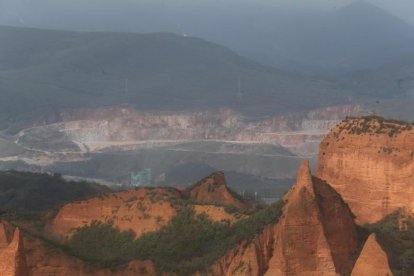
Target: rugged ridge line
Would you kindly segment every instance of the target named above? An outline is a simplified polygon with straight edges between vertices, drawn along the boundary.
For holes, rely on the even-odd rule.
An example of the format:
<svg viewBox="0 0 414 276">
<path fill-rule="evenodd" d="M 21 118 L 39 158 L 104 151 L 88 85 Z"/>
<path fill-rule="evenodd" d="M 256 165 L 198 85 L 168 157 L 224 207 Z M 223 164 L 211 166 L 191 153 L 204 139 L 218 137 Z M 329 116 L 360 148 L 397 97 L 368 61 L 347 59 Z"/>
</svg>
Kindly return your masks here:
<svg viewBox="0 0 414 276">
<path fill-rule="evenodd" d="M 228 188 L 224 173 L 222 172 L 217 172 L 210 175 L 197 183 L 191 187 L 185 192 L 192 201 L 203 203 L 217 203 L 227 205 L 231 205 L 240 208 L 246 207 L 247 206 L 239 196 Z"/>
<path fill-rule="evenodd" d="M 354 217 L 347 206 L 338 194 L 326 183 L 311 175 L 308 160 L 299 169 L 296 183 L 287 194 L 284 199 L 286 203 L 283 208 L 281 218 L 277 224 L 267 226 L 264 231 L 249 243 L 243 243 L 223 257 L 213 268 L 217 275 L 239 275 L 233 274 L 236 269 L 242 275 L 338 275 L 350 275 L 361 246 L 357 227 L 353 221 Z"/>
</svg>

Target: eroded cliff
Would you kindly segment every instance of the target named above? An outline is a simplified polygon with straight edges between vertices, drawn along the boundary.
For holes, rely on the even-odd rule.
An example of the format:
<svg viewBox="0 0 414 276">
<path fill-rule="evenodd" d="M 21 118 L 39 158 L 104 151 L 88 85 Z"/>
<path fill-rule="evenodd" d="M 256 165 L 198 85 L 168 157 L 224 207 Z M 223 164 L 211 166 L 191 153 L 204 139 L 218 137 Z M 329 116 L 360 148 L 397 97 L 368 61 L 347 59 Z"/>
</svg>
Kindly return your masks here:
<svg viewBox="0 0 414 276">
<path fill-rule="evenodd" d="M 205 178 L 190 188 L 189 188 L 187 192 L 190 199 L 196 202 L 207 203 L 217 203 L 221 204 L 234 206 L 240 208 L 246 207 L 247 206 L 239 196 L 230 190 L 227 186 L 226 180 L 223 172 L 217 172 Z"/>
<path fill-rule="evenodd" d="M 353 216 L 348 207 L 337 193 L 326 183 L 312 176 L 309 167 L 309 163 L 305 162 L 299 170 L 296 183 L 285 197 L 286 204 L 283 208 L 281 218 L 277 224 L 267 226 L 264 231 L 249 243 L 242 243 L 236 248 L 232 250 L 214 266 L 214 270 L 220 273 L 216 275 L 338 275 L 350 275 L 360 248 L 361 242 L 357 227 L 353 220 Z"/>
<path fill-rule="evenodd" d="M 10 243 L 3 248 L 0 249 L 0 275 L 9 276 L 28 276 L 29 271 L 27 266 L 26 255 L 23 238 L 19 228 L 14 230 L 13 236 Z M 6 223 L 2 223 L 3 225 Z"/>
<path fill-rule="evenodd" d="M 213 266 L 211 270 L 213 275 L 231 276 L 234 275 L 263 275 L 268 269 L 269 265 L 269 261 L 272 256 L 275 240 L 275 233 L 276 225 L 268 225 L 261 234 L 257 236 L 251 241 L 244 241 L 238 246 L 230 251 L 217 262 Z"/>
<path fill-rule="evenodd" d="M 361 118 L 350 118 L 339 123 L 321 142 L 318 164 L 317 175 L 322 179 L 327 181 L 343 198 L 349 205 L 355 215 L 358 223 L 374 223 L 400 208 L 404 208 L 410 212 L 414 212 L 414 204 L 412 200 L 414 193 L 414 185 L 412 185 L 412 179 L 414 175 L 414 126 L 408 123 L 383 119 L 378 117 L 365 117 Z"/>
</svg>

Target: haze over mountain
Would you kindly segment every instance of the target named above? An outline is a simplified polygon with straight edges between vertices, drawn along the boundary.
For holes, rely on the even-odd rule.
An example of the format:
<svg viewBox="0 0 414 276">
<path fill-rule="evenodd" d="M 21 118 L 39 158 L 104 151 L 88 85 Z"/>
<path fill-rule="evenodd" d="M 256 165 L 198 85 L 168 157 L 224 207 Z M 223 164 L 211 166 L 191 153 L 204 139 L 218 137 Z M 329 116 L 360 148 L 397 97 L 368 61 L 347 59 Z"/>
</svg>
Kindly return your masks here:
<svg viewBox="0 0 414 276">
<path fill-rule="evenodd" d="M 3 12 L 0 16 L 0 23 L 22 26 L 90 31 L 156 32 L 165 31 L 200 37 L 224 45 L 260 62 L 279 68 L 315 74 L 328 74 L 374 68 L 411 51 L 410 46 L 414 40 L 414 28 L 394 14 L 400 15 L 407 20 L 414 17 L 409 12 L 410 3 L 406 3 L 402 0 L 392 1 L 392 4 L 379 0 L 373 1 L 314 1 L 310 4 L 296 1 L 227 1 L 223 3 L 219 1 L 175 1 L 171 3 L 162 1 L 121 1 L 114 4 L 107 1 L 98 3 L 94 1 L 71 2 L 57 1 L 26 2 L 12 1 L 15 3 L 3 2 Z M 72 20 L 75 13 L 77 20 Z"/>
<path fill-rule="evenodd" d="M 88 107 L 127 104 L 143 109 L 168 110 L 197 109 L 231 107 L 253 114 L 264 113 L 280 113 L 313 108 L 345 101 L 345 96 L 331 83 L 309 79 L 275 70 L 258 64 L 240 56 L 226 48 L 197 38 L 179 36 L 171 33 L 138 34 L 118 33 L 81 33 L 62 31 L 53 31 L 8 27 L 0 27 L 0 100 L 2 124 L 35 118 L 47 114 L 50 118 L 64 108 Z"/>
<path fill-rule="evenodd" d="M 338 71 L 350 71 L 358 69 L 376 68 L 381 65 L 405 54 L 412 52 L 411 46 L 414 41 L 414 28 L 402 20 L 367 2 L 359 1 L 332 13 L 305 16 L 296 24 L 296 28 L 275 37 L 282 46 L 285 55 L 296 62 L 304 63 L 309 66 L 315 66 L 327 70 L 334 68 Z"/>
</svg>

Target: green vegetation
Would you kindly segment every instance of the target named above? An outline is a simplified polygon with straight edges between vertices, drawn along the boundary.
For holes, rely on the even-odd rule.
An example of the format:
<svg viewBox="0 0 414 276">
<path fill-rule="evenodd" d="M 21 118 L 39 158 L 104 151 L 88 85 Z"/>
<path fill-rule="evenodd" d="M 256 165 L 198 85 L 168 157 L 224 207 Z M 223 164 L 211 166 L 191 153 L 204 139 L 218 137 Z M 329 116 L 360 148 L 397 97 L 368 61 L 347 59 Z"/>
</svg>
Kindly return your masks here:
<svg viewBox="0 0 414 276">
<path fill-rule="evenodd" d="M 53 175 L 11 171 L 5 172 L 0 172 L 0 210 L 3 216 L 12 216 L 16 215 L 20 218 L 28 218 L 39 215 L 44 211 L 54 208 L 64 203 L 100 194 L 110 190 L 103 186 L 94 183 L 66 181 L 58 174 Z"/>
<path fill-rule="evenodd" d="M 87 227 L 79 228 L 68 243 L 68 248 L 74 252 L 74 255 L 80 255 L 85 260 L 92 263 L 101 263 L 109 267 L 118 265 L 124 262 L 125 259 L 131 258 L 134 247 L 135 233 L 131 231 L 120 232 L 120 231 L 112 227 L 112 223 L 102 223 L 94 221 Z"/>
<path fill-rule="evenodd" d="M 387 119 L 377 116 L 365 116 L 358 118 L 352 117 L 348 117 L 346 121 L 343 123 L 339 133 L 336 135 L 337 139 L 342 131 L 347 130 L 351 134 L 355 134 L 359 135 L 364 134 L 386 134 L 390 137 L 393 137 L 400 133 L 406 131 L 410 131 L 414 128 L 414 124 L 403 121 L 397 120 Z"/>
<path fill-rule="evenodd" d="M 181 275 L 190 275 L 197 271 L 206 271 L 211 265 L 228 251 L 243 241 L 249 241 L 262 231 L 265 226 L 277 222 L 281 213 L 282 201 L 265 208 L 258 210 L 249 217 L 233 224 L 212 222 L 204 215 L 196 215 L 193 209 L 189 206 L 182 208 L 169 224 L 156 232 L 147 233 L 135 240 L 132 232 L 120 232 L 110 224 L 103 224 L 95 222 L 88 226 L 78 229 L 68 243 L 68 247 L 73 254 L 96 265 L 110 267 L 123 264 L 132 259 L 152 260 L 160 271 L 171 272 Z"/>
<path fill-rule="evenodd" d="M 224 47 L 197 38 L 187 37 L 166 33 L 140 34 L 118 33 L 82 33 L 7 27 L 1 26 L 0 31 L 0 118 L 0 129 L 37 119 L 48 122 L 59 120 L 59 111 L 64 108 L 90 107 L 127 104 L 143 109 L 179 110 L 229 106 L 253 114 L 283 112 L 306 109 L 343 102 L 346 98 L 333 83 L 319 82 L 260 65 L 242 57 Z M 242 82 L 244 93 L 238 97 L 238 80 Z"/>
<path fill-rule="evenodd" d="M 404 212 L 396 212 L 386 217 L 377 223 L 366 227 L 377 234 L 377 238 L 380 244 L 387 253 L 392 271 L 397 276 L 414 275 L 414 219 L 404 216 Z"/>
</svg>

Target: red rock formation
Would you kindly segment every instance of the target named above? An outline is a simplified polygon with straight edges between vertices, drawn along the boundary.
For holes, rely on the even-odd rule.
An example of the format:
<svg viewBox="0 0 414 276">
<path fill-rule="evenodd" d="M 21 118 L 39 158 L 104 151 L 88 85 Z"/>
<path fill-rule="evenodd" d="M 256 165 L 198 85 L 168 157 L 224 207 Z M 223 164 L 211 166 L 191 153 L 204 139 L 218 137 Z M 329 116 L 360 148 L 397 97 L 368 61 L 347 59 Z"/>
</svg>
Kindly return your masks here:
<svg viewBox="0 0 414 276">
<path fill-rule="evenodd" d="M 182 195 L 180 191 L 173 189 L 141 189 L 130 191 L 109 194 L 67 204 L 61 208 L 55 216 L 46 224 L 46 232 L 53 235 L 56 239 L 63 240 L 68 239 L 77 228 L 89 225 L 92 221 L 109 222 L 122 231 L 133 230 L 136 234 L 137 238 L 146 232 L 155 231 L 167 224 L 177 211 L 173 205 L 175 201 L 181 199 Z M 196 185 L 189 191 L 189 195 L 192 200 L 201 202 L 220 203 L 242 207 L 246 206 L 241 200 L 230 192 L 226 185 L 225 179 L 223 173 L 217 173 L 206 178 Z M 201 206 L 195 205 L 195 211 L 198 213 L 205 213 L 215 221 L 220 221 L 225 220 L 231 222 L 235 221 L 234 216 L 225 212 L 224 207 L 214 206 Z"/>
<path fill-rule="evenodd" d="M 26 262 L 26 257 L 24 245 L 22 236 L 18 227 L 14 232 L 13 238 L 11 242 L 7 247 L 8 248 L 1 249 L 0 254 L 0 275 L 5 276 L 24 276 L 28 275 L 28 270 Z"/>
<path fill-rule="evenodd" d="M 4 248 L 8 247 L 9 244 L 12 238 L 13 233 L 14 229 L 8 222 L 2 221 L 0 223 L 0 250 Z"/>
<path fill-rule="evenodd" d="M 242 242 L 226 254 L 211 267 L 211 275 L 225 276 L 236 275 L 333 275 L 357 275 L 391 275 L 386 256 L 372 234 L 368 239 L 359 255 L 360 245 L 356 226 L 353 221 L 353 216 L 348 207 L 337 192 L 325 182 L 311 175 L 308 161 L 299 168 L 296 184 L 285 197 L 285 203 L 279 223 L 266 226 L 263 231 L 251 240 Z M 176 212 L 171 202 L 182 197 L 182 193 L 173 189 L 140 189 L 140 190 L 116 193 L 83 201 L 68 204 L 62 208 L 52 222 L 48 225 L 48 229 L 65 236 L 70 235 L 70 229 L 87 224 L 94 220 L 114 219 L 114 225 L 124 230 L 129 229 L 142 229 L 133 224 L 143 222 L 142 217 L 146 214 L 151 216 L 155 213 L 167 210 L 172 211 L 165 216 L 170 219 Z M 122 267 L 112 270 L 92 267 L 52 245 L 28 234 L 22 235 L 17 228 L 11 243 L 5 248 L 0 250 L 0 275 L 32 275 L 36 276 L 51 275 L 86 275 L 108 276 L 113 275 L 145 275 L 150 276 L 157 275 L 152 262 L 135 260 Z M 228 191 L 223 173 L 215 173 L 200 182 L 187 192 L 191 199 L 202 201 L 219 201 L 225 204 L 243 204 Z M 221 213 L 223 206 L 195 205 L 196 211 L 206 213 L 213 217 L 215 211 L 219 211 L 219 216 L 214 220 L 228 219 L 227 214 Z M 0 231 L 0 239 L 8 242 L 9 224 L 0 224 Z M 117 218 L 127 215 L 132 218 L 124 221 Z M 161 224 L 154 225 L 154 231 L 160 228 Z M 109 212 L 101 210 L 112 207 Z M 134 218 L 135 213 L 141 214 Z M 2 225 L 6 231 L 1 231 Z"/>
<path fill-rule="evenodd" d="M 324 232 L 331 250 L 332 257 L 337 271 L 344 275 L 349 274 L 350 271 L 354 264 L 356 255 L 360 246 L 360 241 L 357 229 L 354 220 L 354 216 L 347 205 L 340 196 L 330 185 L 315 177 L 313 179 L 315 193 L 318 199 L 318 203 L 321 216 L 321 220 L 324 228 Z"/>
<path fill-rule="evenodd" d="M 191 200 L 198 202 L 209 203 L 219 203 L 227 205 L 232 205 L 241 208 L 247 205 L 235 194 L 228 189 L 226 182 L 225 177 L 223 172 L 218 172 L 210 175 L 199 182 L 189 189 L 188 193 Z"/>
<path fill-rule="evenodd" d="M 238 275 L 263 275 L 268 268 L 269 261 L 272 255 L 274 243 L 274 234 L 276 225 L 268 225 L 261 234 L 256 237 L 250 242 L 243 242 L 242 244 L 231 250 L 224 256 L 212 267 L 213 275 L 229 276 Z"/>
<path fill-rule="evenodd" d="M 336 126 L 324 139 L 321 143 L 317 175 L 328 182 L 342 197 L 349 205 L 355 215 L 358 223 L 374 223 L 400 208 L 406 208 L 410 213 L 414 212 L 414 204 L 412 199 L 414 195 L 414 186 L 412 182 L 414 175 L 414 131 L 412 125 L 393 121 L 388 121 L 378 118 L 358 118 L 356 119 L 347 119 Z"/>
<path fill-rule="evenodd" d="M 378 243 L 375 234 L 371 234 L 368 238 L 358 258 L 354 268 L 353 268 L 351 276 L 365 276 L 369 275 L 384 276 L 391 276 L 393 275 L 390 269 L 387 256 Z"/>
<path fill-rule="evenodd" d="M 305 162 L 299 170 L 296 184 L 285 197 L 286 203 L 282 211 L 282 215 L 278 224 L 267 226 L 264 232 L 259 235 L 250 243 L 244 243 L 232 250 L 217 263 L 213 268 L 215 275 L 335 275 L 349 275 L 354 265 L 360 245 L 356 226 L 353 221 L 353 216 L 348 207 L 337 193 L 328 184 L 310 175 L 309 162 Z"/>
<path fill-rule="evenodd" d="M 270 260 L 269 269 L 265 275 L 336 275 L 335 267 L 329 244 L 324 232 L 322 217 L 311 176 L 308 163 L 304 163 L 299 170 L 297 181 L 287 198 L 287 203 L 284 208 L 283 213 L 276 232 L 276 243 L 272 259 Z"/>
<path fill-rule="evenodd" d="M 70 237 L 75 229 L 81 227 L 88 225 L 93 221 L 108 222 L 112 222 L 114 226 L 118 228 L 122 231 L 133 230 L 138 237 L 144 233 L 151 231 L 155 231 L 167 224 L 176 213 L 176 209 L 172 206 L 172 200 L 180 198 L 181 194 L 176 189 L 142 189 L 105 195 L 67 204 L 61 208 L 51 222 L 46 226 L 46 230 L 57 238 L 66 239 Z"/>
</svg>

